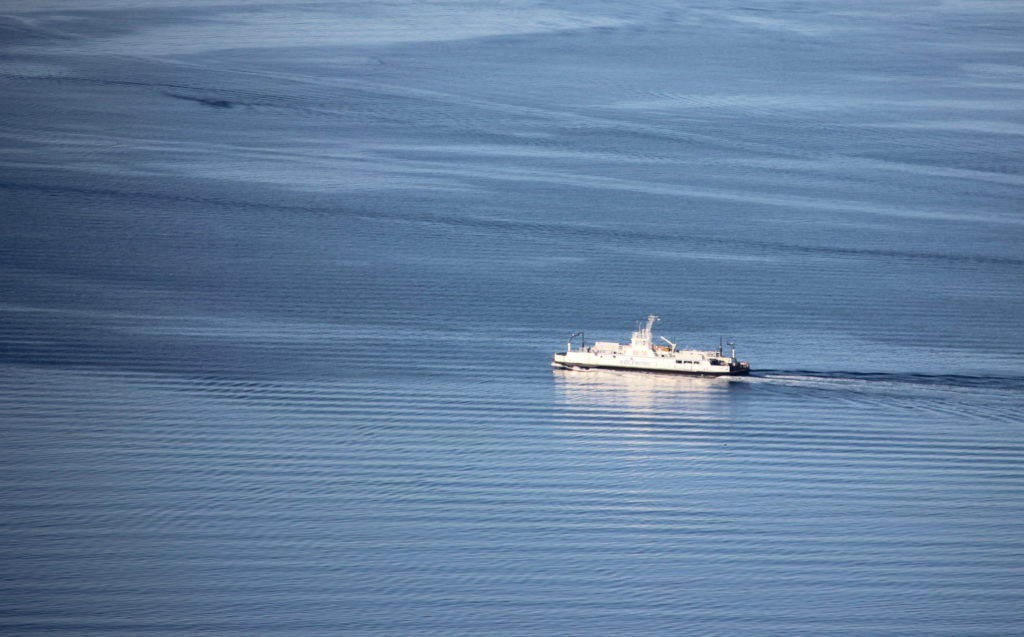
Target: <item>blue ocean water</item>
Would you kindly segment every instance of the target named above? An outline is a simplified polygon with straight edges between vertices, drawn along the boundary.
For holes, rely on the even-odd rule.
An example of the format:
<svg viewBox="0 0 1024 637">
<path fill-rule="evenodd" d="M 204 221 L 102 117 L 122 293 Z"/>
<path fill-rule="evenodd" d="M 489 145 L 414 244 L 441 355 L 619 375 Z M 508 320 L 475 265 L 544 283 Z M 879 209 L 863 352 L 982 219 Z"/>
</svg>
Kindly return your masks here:
<svg viewBox="0 0 1024 637">
<path fill-rule="evenodd" d="M 1024 5 L 1012 1 L 633 2 L 233 2 L 7 1 L 0 13 L 0 434 L 0 635 L 1019 635 L 1024 629 L 1024 162 Z M 572 332 L 585 329 L 589 339 L 626 340 L 636 318 L 660 314 L 659 332 L 691 348 L 732 340 L 755 371 L 749 378 L 719 379 L 551 370 L 549 360 Z"/>
</svg>

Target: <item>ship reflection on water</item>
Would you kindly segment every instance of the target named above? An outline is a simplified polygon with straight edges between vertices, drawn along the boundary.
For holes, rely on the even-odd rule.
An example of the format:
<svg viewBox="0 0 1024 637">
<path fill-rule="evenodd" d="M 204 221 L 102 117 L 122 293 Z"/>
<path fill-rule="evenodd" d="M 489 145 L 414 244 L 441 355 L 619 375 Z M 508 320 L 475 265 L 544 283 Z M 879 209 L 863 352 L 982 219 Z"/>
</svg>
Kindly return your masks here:
<svg viewBox="0 0 1024 637">
<path fill-rule="evenodd" d="M 585 438 L 616 438 L 620 443 L 627 439 L 632 443 L 654 444 L 662 440 L 678 442 L 681 436 L 688 438 L 687 444 L 700 444 L 709 428 L 717 430 L 731 421 L 735 390 L 745 381 L 732 377 L 700 377 L 604 370 L 576 371 L 555 369 L 554 374 L 556 398 L 569 434 Z"/>
</svg>

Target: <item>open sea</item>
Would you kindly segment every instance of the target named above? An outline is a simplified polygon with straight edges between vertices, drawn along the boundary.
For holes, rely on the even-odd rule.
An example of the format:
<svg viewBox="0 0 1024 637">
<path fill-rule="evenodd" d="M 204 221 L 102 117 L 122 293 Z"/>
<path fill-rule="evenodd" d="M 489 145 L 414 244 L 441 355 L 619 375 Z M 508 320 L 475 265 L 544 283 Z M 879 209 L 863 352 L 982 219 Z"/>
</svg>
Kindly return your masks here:
<svg viewBox="0 0 1024 637">
<path fill-rule="evenodd" d="M 1015 636 L 1024 634 L 1024 0 L 578 0 L 231 0 L 1 0 L 0 34 L 0 634 L 133 637 L 480 636 Z M 686 347 L 713 349 L 724 337 L 755 370 L 749 377 L 712 379 L 614 372 L 555 372 L 548 363 L 573 332 L 621 342 L 648 313 L 663 317 L 655 331 Z"/>
</svg>

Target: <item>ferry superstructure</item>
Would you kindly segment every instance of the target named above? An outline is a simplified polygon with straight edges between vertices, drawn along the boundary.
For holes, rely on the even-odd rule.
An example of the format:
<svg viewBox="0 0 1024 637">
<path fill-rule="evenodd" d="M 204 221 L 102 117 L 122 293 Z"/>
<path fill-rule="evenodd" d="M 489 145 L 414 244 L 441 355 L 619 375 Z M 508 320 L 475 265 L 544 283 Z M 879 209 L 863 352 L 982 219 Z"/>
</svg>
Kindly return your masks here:
<svg viewBox="0 0 1024 637">
<path fill-rule="evenodd" d="M 669 345 L 654 345 L 651 327 L 660 317 L 649 315 L 645 325 L 632 332 L 631 342 L 627 345 L 614 342 L 598 341 L 591 346 L 586 345 L 582 332 L 571 335 L 565 351 L 553 354 L 552 367 L 568 369 L 590 369 L 594 368 L 701 375 L 705 376 L 744 375 L 750 372 L 749 362 L 737 360 L 734 347 L 729 355 L 725 355 L 721 346 L 716 350 L 676 349 L 676 344 L 663 337 L 659 337 Z M 573 340 L 580 336 L 580 347 L 573 350 Z"/>
</svg>

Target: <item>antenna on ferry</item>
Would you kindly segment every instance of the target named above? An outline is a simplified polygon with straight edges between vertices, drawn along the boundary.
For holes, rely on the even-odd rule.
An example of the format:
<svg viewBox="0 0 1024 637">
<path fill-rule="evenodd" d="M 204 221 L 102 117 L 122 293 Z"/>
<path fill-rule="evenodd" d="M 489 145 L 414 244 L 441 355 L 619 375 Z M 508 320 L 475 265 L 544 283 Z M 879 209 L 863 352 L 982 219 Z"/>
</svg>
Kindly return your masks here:
<svg viewBox="0 0 1024 637">
<path fill-rule="evenodd" d="M 582 332 L 577 332 L 570 335 L 566 350 L 567 352 L 571 351 L 572 342 L 575 337 L 580 336 L 581 338 L 581 349 L 585 349 L 585 339 L 584 332 L 580 331 Z"/>
<path fill-rule="evenodd" d="M 731 357 L 734 358 L 736 357 L 735 343 L 730 341 L 731 342 L 727 342 L 731 349 Z"/>
</svg>

